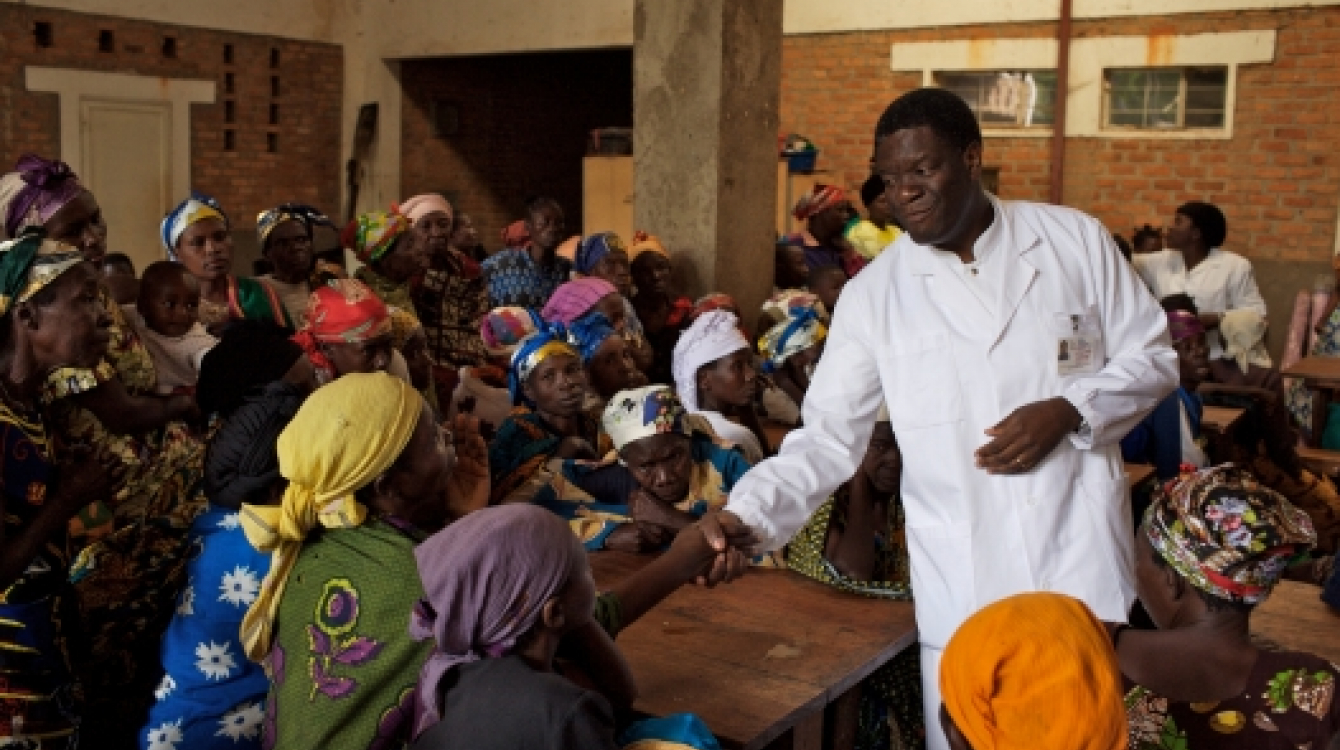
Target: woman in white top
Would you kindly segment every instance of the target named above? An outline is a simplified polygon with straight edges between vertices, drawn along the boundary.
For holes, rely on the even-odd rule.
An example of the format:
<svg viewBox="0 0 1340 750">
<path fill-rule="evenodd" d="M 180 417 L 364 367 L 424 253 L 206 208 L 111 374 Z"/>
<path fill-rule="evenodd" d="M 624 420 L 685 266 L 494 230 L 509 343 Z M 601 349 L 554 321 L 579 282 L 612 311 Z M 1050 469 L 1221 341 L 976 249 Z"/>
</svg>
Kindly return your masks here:
<svg viewBox="0 0 1340 750">
<path fill-rule="evenodd" d="M 1138 273 L 1158 300 L 1180 293 L 1188 294 L 1196 304 L 1202 324 L 1207 328 L 1211 362 L 1224 357 L 1224 349 L 1218 328 L 1226 312 L 1246 308 L 1254 309 L 1265 319 L 1267 315 L 1265 302 L 1259 291 L 1250 261 L 1221 247 L 1226 237 L 1226 218 L 1216 206 L 1201 202 L 1188 202 L 1177 209 L 1172 226 L 1167 229 L 1164 239 L 1166 249 L 1159 252 L 1136 254 L 1131 259 Z"/>
<path fill-rule="evenodd" d="M 699 316 L 689 328 L 682 333 L 674 349 L 673 372 L 678 395 L 687 410 L 706 419 L 718 436 L 734 443 L 752 465 L 761 461 L 768 453 L 767 443 L 753 405 L 757 374 L 752 350 L 734 314 L 724 310 L 713 310 Z"/>
</svg>

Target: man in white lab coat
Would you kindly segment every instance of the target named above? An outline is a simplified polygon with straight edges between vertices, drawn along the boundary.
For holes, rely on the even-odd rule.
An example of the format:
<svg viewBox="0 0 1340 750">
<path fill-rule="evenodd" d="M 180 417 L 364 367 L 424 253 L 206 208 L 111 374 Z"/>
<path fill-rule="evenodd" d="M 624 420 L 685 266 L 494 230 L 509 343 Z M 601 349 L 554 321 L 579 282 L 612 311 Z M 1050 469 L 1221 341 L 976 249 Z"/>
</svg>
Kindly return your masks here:
<svg viewBox="0 0 1340 750">
<path fill-rule="evenodd" d="M 846 287 L 835 313 L 826 349 L 803 405 L 804 428 L 789 435 L 778 456 L 757 466 L 735 487 L 724 512 L 703 522 L 704 533 L 720 549 L 750 529 L 764 550 L 783 545 L 831 492 L 855 473 L 881 402 L 885 400 L 905 461 L 902 489 L 920 638 L 929 748 L 948 747 L 938 722 L 940 652 L 959 624 L 982 606 L 1024 590 L 1053 590 L 1080 598 L 1103 620 L 1123 622 L 1133 599 L 1132 519 L 1118 441 L 1176 386 L 1178 369 L 1163 313 L 1098 221 L 1080 212 L 1056 206 L 999 201 L 981 188 L 982 138 L 972 111 L 957 96 L 939 88 L 910 91 L 890 105 L 876 128 L 876 163 L 905 234 Z"/>
</svg>

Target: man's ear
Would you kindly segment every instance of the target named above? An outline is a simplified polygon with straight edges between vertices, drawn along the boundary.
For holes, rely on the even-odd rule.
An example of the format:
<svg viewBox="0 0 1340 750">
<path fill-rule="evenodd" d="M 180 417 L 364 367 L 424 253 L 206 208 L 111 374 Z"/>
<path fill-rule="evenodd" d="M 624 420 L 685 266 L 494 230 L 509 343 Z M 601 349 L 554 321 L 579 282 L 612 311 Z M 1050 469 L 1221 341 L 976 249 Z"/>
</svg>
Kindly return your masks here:
<svg viewBox="0 0 1340 750">
<path fill-rule="evenodd" d="M 566 626 L 567 622 L 567 617 L 561 599 L 556 596 L 546 601 L 542 608 L 541 612 L 540 621 L 547 629 L 559 631 L 563 630 Z"/>
<path fill-rule="evenodd" d="M 983 144 L 979 141 L 975 141 L 967 146 L 962 154 L 966 165 L 971 176 L 975 180 L 980 180 L 983 156 Z"/>
</svg>

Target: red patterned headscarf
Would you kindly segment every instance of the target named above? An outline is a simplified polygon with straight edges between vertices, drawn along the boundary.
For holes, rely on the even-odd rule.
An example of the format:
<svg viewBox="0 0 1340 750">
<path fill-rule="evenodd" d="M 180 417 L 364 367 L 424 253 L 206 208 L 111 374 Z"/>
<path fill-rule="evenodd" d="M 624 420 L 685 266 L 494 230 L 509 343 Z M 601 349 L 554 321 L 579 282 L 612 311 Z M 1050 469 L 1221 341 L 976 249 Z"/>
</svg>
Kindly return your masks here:
<svg viewBox="0 0 1340 750">
<path fill-rule="evenodd" d="M 307 324 L 293 338 L 304 350 L 316 368 L 333 372 L 334 368 L 321 351 L 319 343 L 362 343 L 392 332 L 391 314 L 385 304 L 362 282 L 351 279 L 333 279 L 310 295 L 307 311 Z"/>
<path fill-rule="evenodd" d="M 846 193 L 843 188 L 832 185 L 816 184 L 811 192 L 800 199 L 793 210 L 793 216 L 798 220 L 804 221 L 826 209 L 835 205 L 846 199 Z"/>
</svg>

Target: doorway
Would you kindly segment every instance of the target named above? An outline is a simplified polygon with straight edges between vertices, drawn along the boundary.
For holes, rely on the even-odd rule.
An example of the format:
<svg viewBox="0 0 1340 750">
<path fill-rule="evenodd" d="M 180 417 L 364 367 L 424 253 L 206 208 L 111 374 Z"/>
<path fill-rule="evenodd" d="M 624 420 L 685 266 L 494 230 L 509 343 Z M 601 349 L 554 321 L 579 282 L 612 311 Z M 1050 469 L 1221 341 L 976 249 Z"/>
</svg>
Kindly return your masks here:
<svg viewBox="0 0 1340 750">
<path fill-rule="evenodd" d="M 170 103 L 82 99 L 80 115 L 83 161 L 81 179 L 97 197 L 108 227 L 108 251 L 126 253 L 140 271 L 152 262 L 166 258 L 159 240 L 159 224 L 171 204 L 172 128 L 172 109 Z"/>
</svg>

